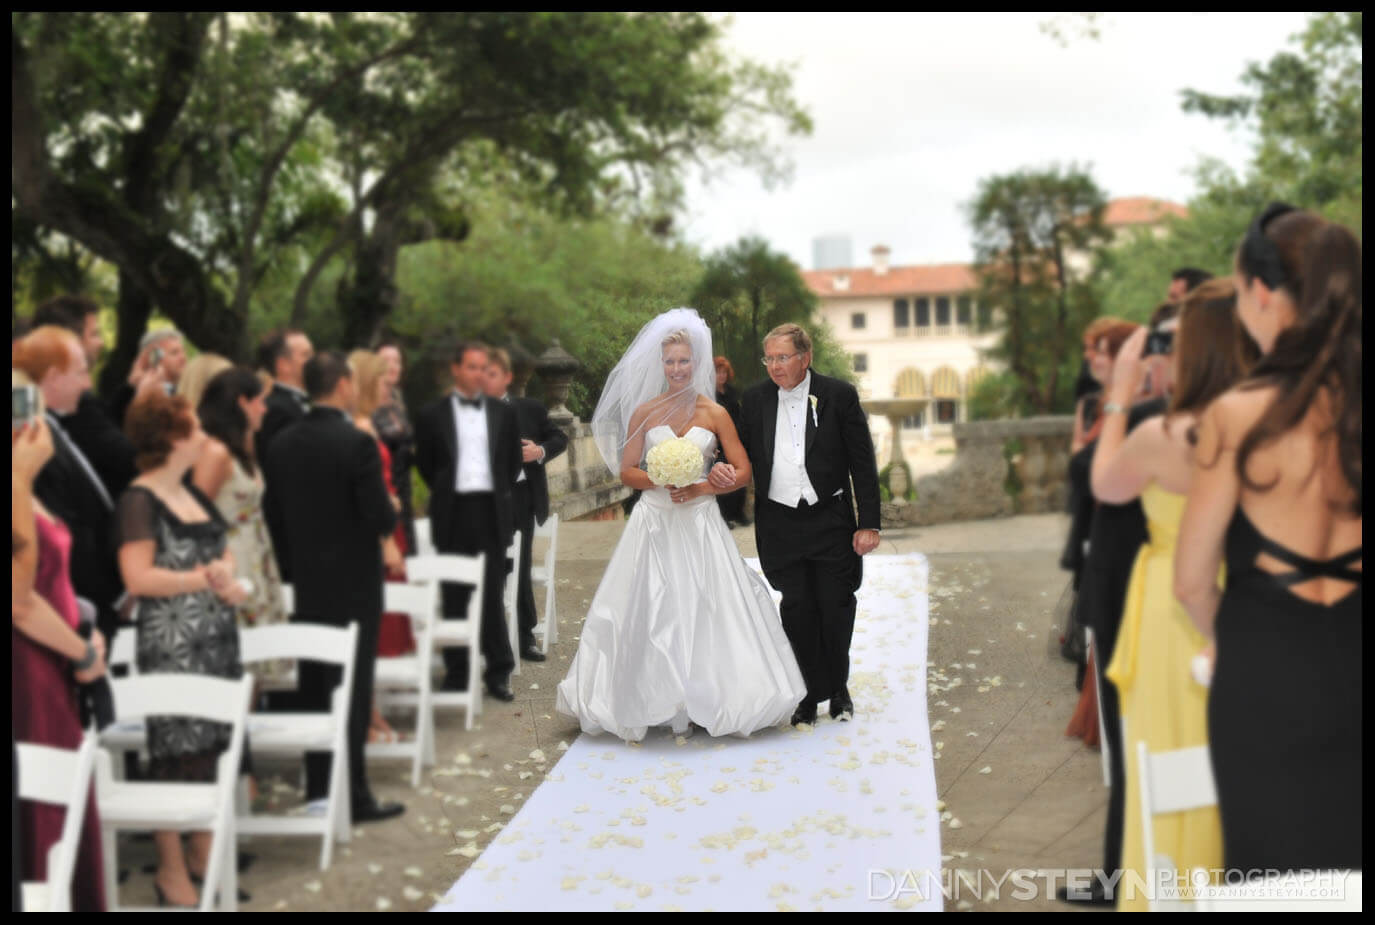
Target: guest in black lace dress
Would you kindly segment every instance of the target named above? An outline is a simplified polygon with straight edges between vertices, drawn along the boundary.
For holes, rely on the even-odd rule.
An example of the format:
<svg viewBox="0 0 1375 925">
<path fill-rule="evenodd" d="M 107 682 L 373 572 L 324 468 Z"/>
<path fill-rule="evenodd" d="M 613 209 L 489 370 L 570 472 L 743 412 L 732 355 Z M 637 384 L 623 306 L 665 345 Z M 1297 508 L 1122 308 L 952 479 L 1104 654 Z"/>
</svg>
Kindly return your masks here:
<svg viewBox="0 0 1375 925">
<path fill-rule="evenodd" d="M 120 498 L 115 516 L 121 570 L 128 592 L 138 600 L 137 662 L 140 673 L 195 673 L 233 679 L 242 675 L 235 607 L 247 594 L 235 581 L 232 554 L 227 551 L 227 525 L 211 502 L 183 479 L 205 445 L 206 437 L 185 399 L 154 392 L 135 401 L 126 417 L 126 431 L 136 450 L 140 474 Z M 150 778 L 165 781 L 214 781 L 220 754 L 227 748 L 230 728 L 225 724 L 173 717 L 149 717 L 147 724 Z M 184 857 L 179 832 L 156 832 L 160 863 L 155 882 L 160 898 L 180 906 L 198 901 L 190 875 L 203 876 L 211 842 L 208 831 L 191 835 L 189 857 Z"/>
<path fill-rule="evenodd" d="M 1177 549 L 1175 592 L 1200 630 L 1214 640 L 1215 660 L 1209 699 L 1210 748 L 1222 823 L 1225 866 L 1241 872 L 1362 868 L 1362 712 L 1361 245 L 1352 233 L 1313 214 L 1277 204 L 1267 209 L 1248 231 L 1237 256 L 1238 314 L 1264 355 L 1250 379 L 1217 399 L 1200 421 L 1192 483 Z M 1219 593 L 1212 577 L 1226 554 L 1226 588 Z"/>
</svg>

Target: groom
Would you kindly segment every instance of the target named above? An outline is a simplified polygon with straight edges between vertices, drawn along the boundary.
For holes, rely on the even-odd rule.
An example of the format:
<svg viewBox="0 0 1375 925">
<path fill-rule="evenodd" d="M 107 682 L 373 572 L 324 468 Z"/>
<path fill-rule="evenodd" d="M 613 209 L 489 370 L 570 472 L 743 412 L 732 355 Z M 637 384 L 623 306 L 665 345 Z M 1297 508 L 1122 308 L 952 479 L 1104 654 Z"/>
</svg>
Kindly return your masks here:
<svg viewBox="0 0 1375 925">
<path fill-rule="evenodd" d="M 754 386 L 744 394 L 740 436 L 753 467 L 756 490 L 755 523 L 758 549 L 765 577 L 782 595 L 781 620 L 806 682 L 808 692 L 792 717 L 792 724 L 815 723 L 819 703 L 829 701 L 830 717 L 847 721 L 854 713 L 848 689 L 849 652 L 856 610 L 855 592 L 862 581 L 862 557 L 879 545 L 880 499 L 875 454 L 865 414 L 853 385 L 811 372 L 812 342 L 799 325 L 786 324 L 771 330 L 764 340 L 764 362 L 772 381 Z M 712 484 L 729 488 L 727 467 L 720 464 L 711 471 Z M 859 512 L 857 523 L 851 483 Z"/>
</svg>

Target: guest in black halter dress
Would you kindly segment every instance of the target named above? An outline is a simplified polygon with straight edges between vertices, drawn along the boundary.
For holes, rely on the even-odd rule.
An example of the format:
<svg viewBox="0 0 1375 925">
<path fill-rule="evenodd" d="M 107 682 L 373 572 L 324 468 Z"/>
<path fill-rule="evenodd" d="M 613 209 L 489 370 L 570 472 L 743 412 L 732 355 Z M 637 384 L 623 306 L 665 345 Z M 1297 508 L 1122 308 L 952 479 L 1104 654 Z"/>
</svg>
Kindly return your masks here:
<svg viewBox="0 0 1375 925">
<path fill-rule="evenodd" d="M 1190 491 L 1176 554 L 1175 593 L 1200 631 L 1215 642 L 1208 716 L 1210 750 L 1222 825 L 1224 866 L 1251 878 L 1276 871 L 1362 869 L 1362 511 L 1362 262 L 1360 241 L 1350 230 L 1284 204 L 1273 204 L 1250 227 L 1236 255 L 1237 317 L 1263 353 L 1249 380 L 1219 397 L 1200 418 Z M 1225 554 L 1226 584 L 1220 594 L 1214 582 Z"/>
<path fill-rule="evenodd" d="M 1324 562 L 1301 556 L 1260 533 L 1238 505 L 1226 536 L 1227 581 L 1215 623 L 1218 658 L 1208 702 L 1211 752 L 1223 829 L 1225 863 L 1230 870 L 1360 869 L 1362 841 L 1362 573 L 1351 566 L 1361 559 L 1361 547 Z M 1320 577 L 1355 583 L 1355 588 L 1329 607 L 1294 595 L 1290 587 Z M 1262 553 L 1292 569 L 1274 574 L 1255 565 Z"/>
</svg>

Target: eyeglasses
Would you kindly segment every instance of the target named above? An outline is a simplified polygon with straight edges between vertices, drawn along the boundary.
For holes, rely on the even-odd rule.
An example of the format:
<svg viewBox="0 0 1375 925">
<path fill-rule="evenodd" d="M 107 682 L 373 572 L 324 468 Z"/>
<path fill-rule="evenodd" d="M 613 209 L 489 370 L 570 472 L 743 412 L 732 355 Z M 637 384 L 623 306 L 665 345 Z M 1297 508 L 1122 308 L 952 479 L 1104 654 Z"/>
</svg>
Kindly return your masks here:
<svg viewBox="0 0 1375 925">
<path fill-rule="evenodd" d="M 766 367 L 770 367 L 776 365 L 782 365 L 800 354 L 794 353 L 793 354 L 770 356 L 765 356 L 761 358 L 761 363 Z"/>
</svg>

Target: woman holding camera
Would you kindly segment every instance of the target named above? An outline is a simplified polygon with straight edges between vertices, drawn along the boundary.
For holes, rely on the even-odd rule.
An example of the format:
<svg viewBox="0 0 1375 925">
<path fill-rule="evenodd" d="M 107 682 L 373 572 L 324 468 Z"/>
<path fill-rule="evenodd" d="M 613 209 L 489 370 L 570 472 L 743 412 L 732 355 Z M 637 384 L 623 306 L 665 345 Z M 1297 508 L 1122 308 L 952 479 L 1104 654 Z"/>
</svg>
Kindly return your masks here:
<svg viewBox="0 0 1375 925">
<path fill-rule="evenodd" d="M 1167 414 L 1148 419 L 1126 435 L 1127 411 L 1146 374 L 1148 329 L 1142 328 L 1125 343 L 1116 360 L 1091 476 L 1094 495 L 1101 503 L 1122 504 L 1139 498 L 1146 516 L 1149 538 L 1138 554 L 1127 592 L 1121 625 L 1106 676 L 1117 688 L 1124 729 L 1126 783 L 1122 870 L 1135 872 L 1144 884 L 1150 865 L 1144 854 L 1138 807 L 1139 772 L 1135 760 L 1136 743 L 1145 741 L 1152 752 L 1203 745 L 1207 743 L 1206 692 L 1190 675 L 1191 660 L 1204 643 L 1173 595 L 1174 548 L 1191 478 L 1191 436 L 1199 414 L 1217 397 L 1242 379 L 1256 355 L 1255 348 L 1235 317 L 1236 293 L 1231 280 L 1210 280 L 1187 295 L 1180 312 L 1175 345 L 1167 334 L 1153 333 L 1150 356 L 1173 353 L 1174 389 Z M 1154 826 L 1156 851 L 1171 857 L 1182 870 L 1216 868 L 1221 860 L 1221 835 L 1216 810 L 1211 807 L 1163 816 Z M 1125 883 L 1117 892 L 1118 910 L 1147 909 L 1147 896 Z"/>
<path fill-rule="evenodd" d="M 1216 658 L 1208 702 L 1210 749 L 1222 823 L 1225 867 L 1238 870 L 1360 869 L 1362 851 L 1362 247 L 1351 231 L 1309 212 L 1275 203 L 1247 231 L 1236 256 L 1239 318 L 1264 353 L 1249 379 L 1222 395 L 1201 418 L 1191 485 L 1176 557 L 1176 593 L 1203 636 L 1215 640 Z M 1216 569 L 1226 560 L 1226 590 L 1215 585 Z"/>
<path fill-rule="evenodd" d="M 53 444 L 37 393 L 26 374 L 12 371 L 12 388 L 26 388 L 35 413 L 12 423 L 12 734 L 15 741 L 73 750 L 80 747 L 83 735 L 77 706 L 75 683 L 93 682 L 105 674 L 104 640 L 96 629 L 88 641 L 77 634 L 78 608 L 68 569 L 72 540 L 67 527 L 35 498 L 32 483 L 54 454 Z M 18 856 L 23 881 L 46 881 L 48 850 L 61 838 L 66 814 L 64 807 L 25 801 L 20 804 L 14 822 L 21 832 Z M 105 904 L 99 819 L 92 794 L 87 807 L 72 885 L 72 911 L 104 911 Z"/>
</svg>

